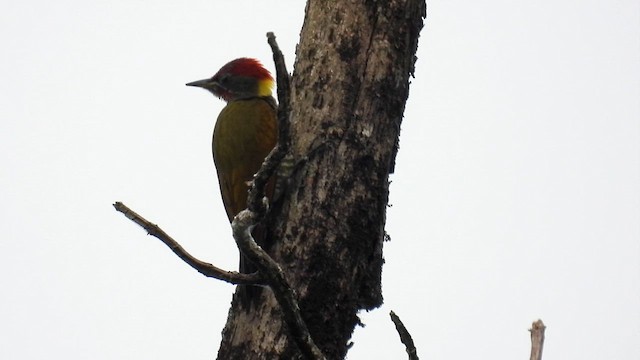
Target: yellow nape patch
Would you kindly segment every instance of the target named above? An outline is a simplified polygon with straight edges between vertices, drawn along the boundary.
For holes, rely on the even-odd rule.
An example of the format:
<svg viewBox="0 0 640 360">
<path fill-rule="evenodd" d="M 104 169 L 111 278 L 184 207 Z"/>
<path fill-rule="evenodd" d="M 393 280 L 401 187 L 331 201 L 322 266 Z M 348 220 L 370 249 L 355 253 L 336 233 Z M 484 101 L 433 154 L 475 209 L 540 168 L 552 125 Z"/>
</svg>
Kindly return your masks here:
<svg viewBox="0 0 640 360">
<path fill-rule="evenodd" d="M 258 85 L 258 96 L 262 97 L 265 96 L 270 96 L 272 95 L 272 91 L 275 84 L 274 80 L 270 79 L 266 79 L 262 80 L 259 80 Z"/>
</svg>

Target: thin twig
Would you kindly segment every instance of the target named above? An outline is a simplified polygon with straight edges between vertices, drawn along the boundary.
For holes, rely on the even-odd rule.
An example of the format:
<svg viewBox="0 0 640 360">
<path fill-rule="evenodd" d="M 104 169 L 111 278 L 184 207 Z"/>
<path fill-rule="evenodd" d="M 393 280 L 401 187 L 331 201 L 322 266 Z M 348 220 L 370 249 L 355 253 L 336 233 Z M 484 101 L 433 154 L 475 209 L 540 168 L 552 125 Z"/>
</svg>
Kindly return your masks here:
<svg viewBox="0 0 640 360">
<path fill-rule="evenodd" d="M 290 81 L 282 53 L 278 46 L 273 32 L 267 33 L 268 42 L 272 49 L 274 62 L 276 67 L 276 77 L 278 104 L 277 116 L 278 128 L 278 143 L 265 159 L 259 171 L 255 175 L 250 188 L 247 203 L 249 209 L 259 214 L 261 219 L 266 209 L 263 202 L 265 185 L 269 180 L 282 160 L 286 155 L 289 149 L 290 143 L 290 127 L 289 123 L 290 103 Z"/>
<path fill-rule="evenodd" d="M 290 78 L 286 68 L 283 55 L 276 41 L 275 36 L 272 32 L 267 33 L 268 42 L 271 47 L 276 70 L 277 95 L 279 104 L 278 111 L 279 144 L 284 150 L 288 150 L 290 145 L 290 124 L 289 120 L 290 108 Z"/>
<path fill-rule="evenodd" d="M 418 360 L 419 358 L 417 354 L 417 350 L 410 334 L 398 316 L 392 311 L 390 311 L 390 315 L 391 319 L 395 325 L 397 331 L 400 337 L 401 341 L 405 346 L 407 354 L 408 354 L 409 360 Z"/>
<path fill-rule="evenodd" d="M 531 343 L 532 341 L 531 349 L 530 360 L 542 360 L 542 354 L 546 327 L 540 319 L 532 323 L 532 328 L 529 330 L 531 334 Z"/>
<path fill-rule="evenodd" d="M 266 283 L 259 273 L 245 274 L 237 272 L 223 270 L 211 264 L 202 261 L 194 257 L 190 254 L 176 241 L 158 226 L 152 223 L 120 202 L 112 204 L 116 210 L 124 214 L 126 217 L 146 230 L 148 234 L 157 238 L 170 248 L 173 252 L 185 262 L 203 275 L 234 284 L 240 284 L 247 285 L 251 284 L 256 285 Z"/>
</svg>

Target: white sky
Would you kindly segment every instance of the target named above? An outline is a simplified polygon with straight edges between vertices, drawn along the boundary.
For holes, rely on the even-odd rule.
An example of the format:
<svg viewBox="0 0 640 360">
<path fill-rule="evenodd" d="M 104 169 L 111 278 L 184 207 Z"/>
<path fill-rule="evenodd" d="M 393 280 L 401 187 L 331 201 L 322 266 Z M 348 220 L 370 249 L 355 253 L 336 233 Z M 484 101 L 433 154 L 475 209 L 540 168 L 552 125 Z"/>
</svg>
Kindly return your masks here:
<svg viewBox="0 0 640 360">
<path fill-rule="evenodd" d="M 362 316 L 367 328 L 357 330 L 349 359 L 403 359 L 406 355 L 387 313 L 394 309 L 410 330 L 424 359 L 527 359 L 529 351 L 529 325 L 541 317 L 548 327 L 543 359 L 640 359 L 640 6 L 637 1 L 431 1 L 403 126 L 386 227 L 393 240 L 385 244 L 384 307 Z M 227 61 L 244 55 L 260 58 L 272 69 L 265 33 L 274 30 L 291 68 L 303 14 L 303 1 L 218 2 L 208 1 L 4 1 L 0 6 L 0 112 L 0 193 L 1 239 L 0 244 L 0 359 L 211 359 L 216 355 L 233 287 L 201 276 L 110 206 L 120 200 L 162 226 L 197 257 L 230 269 L 237 267 L 237 255 L 218 193 L 210 151 L 212 124 L 223 104 L 202 90 L 184 87 L 184 83 L 210 76 Z"/>
</svg>

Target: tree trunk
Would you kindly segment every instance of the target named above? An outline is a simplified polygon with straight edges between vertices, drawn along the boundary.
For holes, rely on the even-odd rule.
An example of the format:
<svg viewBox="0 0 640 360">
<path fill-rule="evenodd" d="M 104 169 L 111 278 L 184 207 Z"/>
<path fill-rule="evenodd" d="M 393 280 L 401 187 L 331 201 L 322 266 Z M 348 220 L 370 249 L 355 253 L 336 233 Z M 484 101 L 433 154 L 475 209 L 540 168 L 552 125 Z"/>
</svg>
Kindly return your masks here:
<svg viewBox="0 0 640 360">
<path fill-rule="evenodd" d="M 275 243 L 268 251 L 283 269 L 289 282 L 296 290 L 302 314 L 313 339 L 328 359 L 340 359 L 346 356 L 352 331 L 359 322 L 358 311 L 382 305 L 381 278 L 385 217 L 388 200 L 388 176 L 393 170 L 400 128 L 409 87 L 409 77 L 413 72 L 418 37 L 426 10 L 424 0 L 348 1 L 309 0 L 292 78 L 291 118 L 291 152 L 297 164 L 280 206 L 272 208 L 268 226 L 274 235 Z M 234 298 L 218 355 L 219 359 L 293 359 L 302 357 L 281 319 L 280 308 L 269 290 L 264 290 L 252 309 L 243 309 Z"/>
</svg>

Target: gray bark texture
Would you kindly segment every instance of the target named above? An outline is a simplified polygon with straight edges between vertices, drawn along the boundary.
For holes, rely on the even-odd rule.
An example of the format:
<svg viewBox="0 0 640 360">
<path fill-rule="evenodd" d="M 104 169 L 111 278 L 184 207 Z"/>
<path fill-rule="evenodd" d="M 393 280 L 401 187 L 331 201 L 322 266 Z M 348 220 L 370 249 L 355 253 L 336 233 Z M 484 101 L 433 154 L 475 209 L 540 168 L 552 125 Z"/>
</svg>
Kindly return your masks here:
<svg viewBox="0 0 640 360">
<path fill-rule="evenodd" d="M 296 164 L 283 197 L 270 211 L 267 222 L 274 243 L 266 251 L 281 265 L 289 283 L 295 289 L 302 314 L 314 341 L 328 359 L 345 359 L 353 329 L 359 324 L 358 311 L 374 309 L 382 304 L 381 279 L 385 219 L 389 190 L 388 178 L 394 167 L 402 118 L 409 91 L 409 79 L 413 73 L 419 33 L 426 15 L 426 5 L 423 0 L 349 1 L 309 0 L 291 81 L 291 152 Z M 233 298 L 217 359 L 296 359 L 303 358 L 281 318 L 281 311 L 270 290 L 264 290 L 248 310 Z"/>
</svg>

